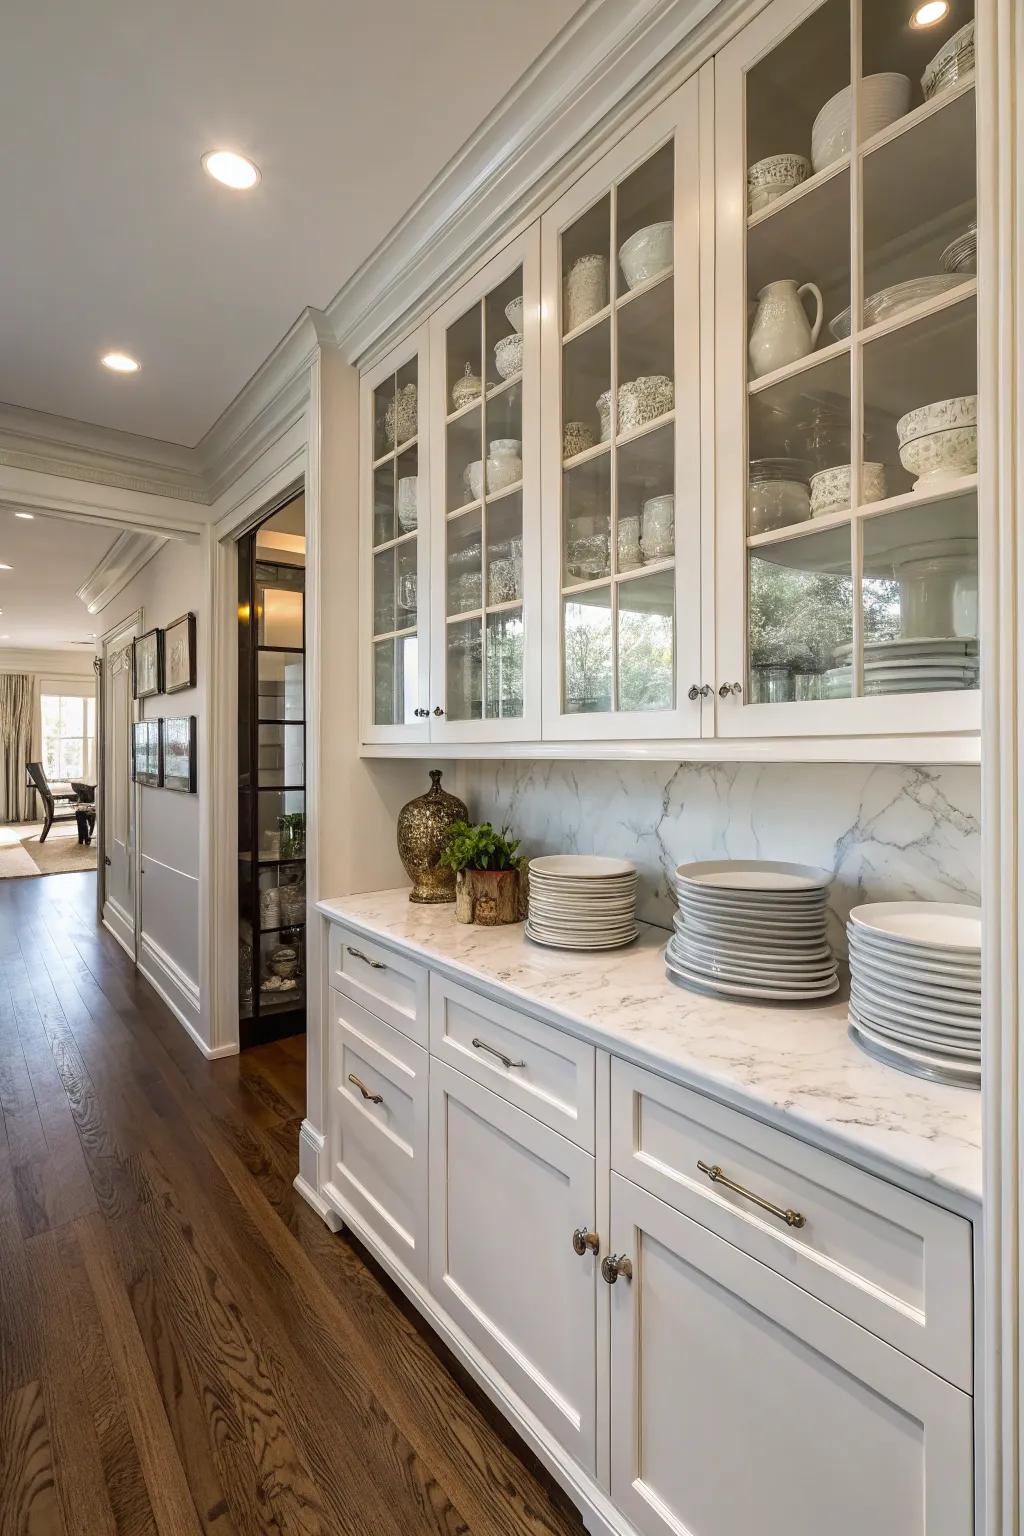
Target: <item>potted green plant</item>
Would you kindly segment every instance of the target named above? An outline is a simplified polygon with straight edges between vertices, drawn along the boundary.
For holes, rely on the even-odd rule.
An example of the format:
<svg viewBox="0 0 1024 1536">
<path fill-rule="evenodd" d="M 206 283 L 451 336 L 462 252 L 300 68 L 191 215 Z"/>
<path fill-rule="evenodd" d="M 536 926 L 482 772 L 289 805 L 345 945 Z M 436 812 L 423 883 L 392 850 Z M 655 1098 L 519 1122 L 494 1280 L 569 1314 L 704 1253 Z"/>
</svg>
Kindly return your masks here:
<svg viewBox="0 0 1024 1536">
<path fill-rule="evenodd" d="M 292 812 L 279 815 L 277 819 L 280 832 L 280 856 L 285 859 L 303 857 L 305 852 L 305 812 Z"/>
<path fill-rule="evenodd" d="M 520 840 L 511 838 L 507 826 L 497 832 L 489 822 L 473 824 L 457 820 L 451 825 L 446 845 L 440 856 L 440 863 L 456 872 L 456 919 L 461 922 L 495 925 L 519 921 L 520 897 L 520 874 L 523 860 L 516 855 Z"/>
</svg>

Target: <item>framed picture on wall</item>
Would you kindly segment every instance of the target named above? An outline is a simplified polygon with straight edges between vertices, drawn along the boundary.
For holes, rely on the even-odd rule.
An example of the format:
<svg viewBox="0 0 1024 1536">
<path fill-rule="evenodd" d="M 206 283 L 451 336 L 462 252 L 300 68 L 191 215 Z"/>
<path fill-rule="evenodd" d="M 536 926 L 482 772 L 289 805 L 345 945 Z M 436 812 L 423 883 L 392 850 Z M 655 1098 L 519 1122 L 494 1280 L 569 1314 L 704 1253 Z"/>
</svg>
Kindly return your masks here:
<svg viewBox="0 0 1024 1536">
<path fill-rule="evenodd" d="M 194 687 L 196 683 L 196 619 L 194 613 L 188 612 L 167 626 L 164 637 L 164 691 L 169 694 Z"/>
<path fill-rule="evenodd" d="M 135 721 L 132 729 L 133 751 L 133 764 L 132 775 L 135 782 L 148 787 L 160 787 L 162 782 L 161 720 L 144 720 Z"/>
<path fill-rule="evenodd" d="M 196 752 L 197 722 L 195 716 L 164 718 L 161 742 L 162 784 L 164 788 L 190 793 L 196 793 Z"/>
<path fill-rule="evenodd" d="M 163 664 L 164 660 L 163 631 L 154 629 L 134 639 L 133 644 L 133 691 L 135 699 L 144 699 L 158 694 L 163 691 Z"/>
</svg>

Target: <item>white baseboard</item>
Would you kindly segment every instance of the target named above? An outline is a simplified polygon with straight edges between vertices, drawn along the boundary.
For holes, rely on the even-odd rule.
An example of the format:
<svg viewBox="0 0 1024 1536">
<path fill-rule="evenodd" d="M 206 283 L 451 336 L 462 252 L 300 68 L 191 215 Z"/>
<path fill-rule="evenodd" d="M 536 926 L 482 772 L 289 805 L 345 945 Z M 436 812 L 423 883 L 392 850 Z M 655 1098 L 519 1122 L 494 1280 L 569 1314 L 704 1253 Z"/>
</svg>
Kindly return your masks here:
<svg viewBox="0 0 1024 1536">
<path fill-rule="evenodd" d="M 321 1162 L 325 1151 L 326 1137 L 318 1131 L 308 1119 L 304 1119 L 300 1127 L 299 1138 L 299 1174 L 302 1179 L 314 1192 L 318 1191 L 323 1181 L 321 1171 Z"/>
<path fill-rule="evenodd" d="M 129 924 L 125 923 L 115 903 L 105 903 L 101 921 L 103 926 L 119 944 L 134 964 L 136 960 L 134 944 L 134 931 Z"/>
<path fill-rule="evenodd" d="M 497 1377 L 491 1364 L 438 1304 L 430 1291 L 410 1274 L 392 1252 L 384 1246 L 333 1188 L 328 1199 L 299 1176 L 293 1186 L 334 1231 L 346 1226 L 363 1243 L 506 1418 L 577 1507 L 590 1536 L 640 1536 L 635 1527 L 613 1505 L 606 1491 L 587 1473 L 577 1465 L 546 1428 L 504 1381 Z"/>
<path fill-rule="evenodd" d="M 214 1047 L 209 1045 L 203 1034 L 199 987 L 153 939 L 144 933 L 141 938 L 138 970 L 166 1004 L 194 1043 L 207 1059 L 216 1059 L 239 1052 L 237 1043 Z"/>
</svg>

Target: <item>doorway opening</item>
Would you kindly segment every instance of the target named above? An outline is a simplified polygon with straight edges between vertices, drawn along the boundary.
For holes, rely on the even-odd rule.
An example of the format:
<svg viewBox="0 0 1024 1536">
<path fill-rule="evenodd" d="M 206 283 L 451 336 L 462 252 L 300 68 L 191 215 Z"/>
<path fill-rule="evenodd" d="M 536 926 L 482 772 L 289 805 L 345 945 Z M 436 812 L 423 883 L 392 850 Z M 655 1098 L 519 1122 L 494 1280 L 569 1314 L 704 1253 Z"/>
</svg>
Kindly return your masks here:
<svg viewBox="0 0 1024 1536">
<path fill-rule="evenodd" d="M 242 1049 L 306 1030 L 306 870 L 305 735 L 305 500 L 301 492 L 238 540 L 238 887 L 239 909 L 239 1044 Z"/>
</svg>

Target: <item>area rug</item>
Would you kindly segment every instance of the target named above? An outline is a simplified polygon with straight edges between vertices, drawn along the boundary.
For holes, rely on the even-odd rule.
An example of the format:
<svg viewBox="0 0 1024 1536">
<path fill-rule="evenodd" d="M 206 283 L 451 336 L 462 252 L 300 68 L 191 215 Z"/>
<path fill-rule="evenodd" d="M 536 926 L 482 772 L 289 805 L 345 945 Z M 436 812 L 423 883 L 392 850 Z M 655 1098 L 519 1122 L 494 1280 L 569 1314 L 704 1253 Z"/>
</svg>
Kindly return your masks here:
<svg viewBox="0 0 1024 1536">
<path fill-rule="evenodd" d="M 87 846 L 79 844 L 76 823 L 59 822 L 53 825 L 45 843 L 39 841 L 43 822 L 0 825 L 0 879 L 37 876 L 89 870 L 97 867 L 96 843 Z"/>
</svg>

